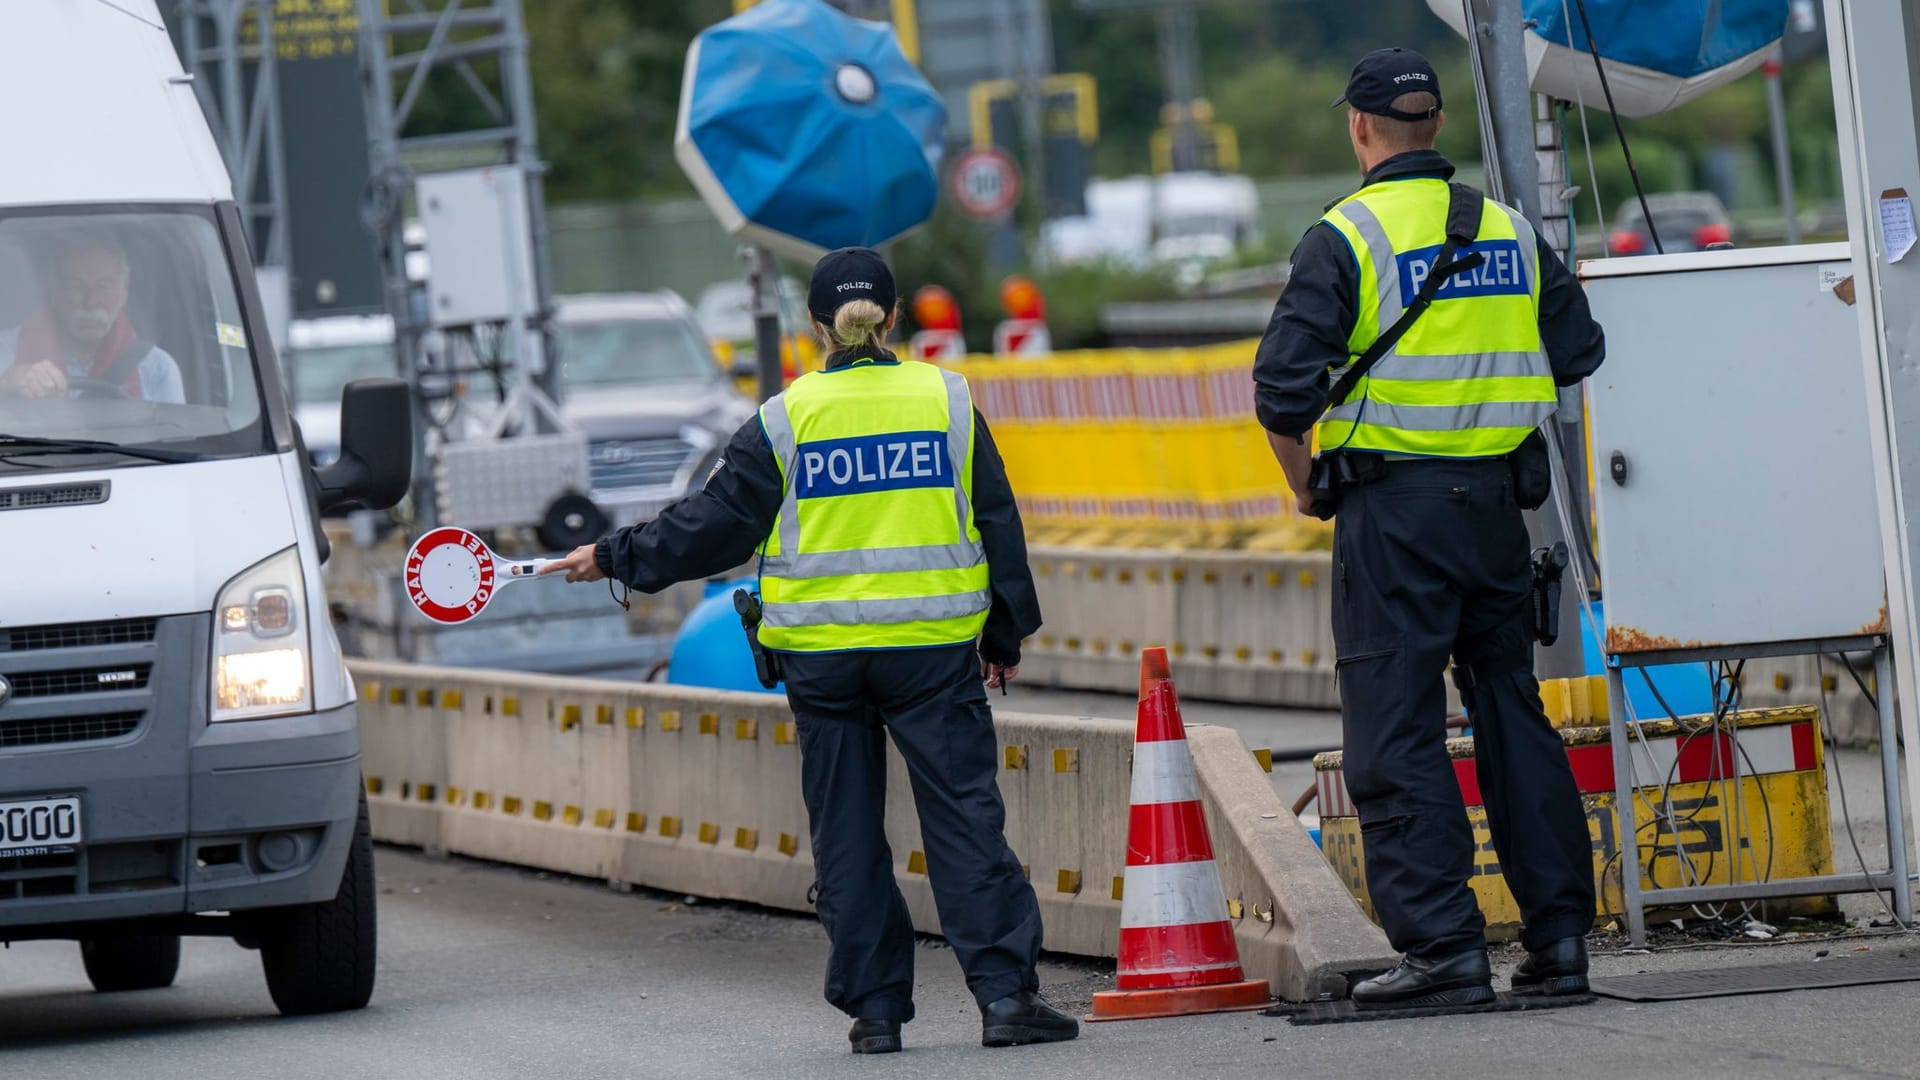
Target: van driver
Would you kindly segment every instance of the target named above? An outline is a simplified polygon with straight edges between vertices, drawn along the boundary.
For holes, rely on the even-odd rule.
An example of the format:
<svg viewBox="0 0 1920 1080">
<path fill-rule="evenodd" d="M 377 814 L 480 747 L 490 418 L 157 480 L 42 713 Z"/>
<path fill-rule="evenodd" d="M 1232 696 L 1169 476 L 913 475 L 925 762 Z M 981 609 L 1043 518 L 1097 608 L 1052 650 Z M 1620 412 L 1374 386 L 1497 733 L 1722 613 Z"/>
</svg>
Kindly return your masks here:
<svg viewBox="0 0 1920 1080">
<path fill-rule="evenodd" d="M 0 397 L 34 399 L 95 392 L 160 403 L 184 404 L 184 387 L 178 364 L 168 353 L 140 336 L 125 312 L 131 271 L 125 251 L 107 237 L 88 237 L 61 248 L 50 279 L 50 301 L 14 329 L 0 331 Z"/>
</svg>

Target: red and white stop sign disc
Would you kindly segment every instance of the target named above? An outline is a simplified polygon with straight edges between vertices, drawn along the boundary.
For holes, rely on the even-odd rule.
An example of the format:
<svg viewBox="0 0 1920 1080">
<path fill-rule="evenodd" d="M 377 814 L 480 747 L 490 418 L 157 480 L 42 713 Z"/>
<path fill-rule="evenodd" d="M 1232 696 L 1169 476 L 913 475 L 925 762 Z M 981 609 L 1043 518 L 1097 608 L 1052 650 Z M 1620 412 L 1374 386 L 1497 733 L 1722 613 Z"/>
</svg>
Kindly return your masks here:
<svg viewBox="0 0 1920 1080">
<path fill-rule="evenodd" d="M 405 583 L 409 600 L 428 618 L 444 624 L 457 624 L 470 620 L 483 611 L 496 591 L 497 557 L 478 536 L 458 527 L 441 527 L 422 535 L 408 550 L 405 566 Z"/>
</svg>

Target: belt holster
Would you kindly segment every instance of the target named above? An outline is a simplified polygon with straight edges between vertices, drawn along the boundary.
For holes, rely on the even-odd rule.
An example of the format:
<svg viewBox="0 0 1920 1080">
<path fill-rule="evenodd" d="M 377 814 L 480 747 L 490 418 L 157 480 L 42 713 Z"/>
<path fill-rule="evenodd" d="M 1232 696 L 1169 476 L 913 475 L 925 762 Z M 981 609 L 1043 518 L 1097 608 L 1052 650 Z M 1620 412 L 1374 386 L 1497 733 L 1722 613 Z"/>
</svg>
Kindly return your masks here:
<svg viewBox="0 0 1920 1080">
<path fill-rule="evenodd" d="M 779 656 L 764 646 L 758 637 L 757 630 L 762 620 L 762 608 L 759 598 L 745 589 L 736 589 L 732 595 L 733 604 L 738 614 L 754 660 L 757 679 L 764 688 L 771 690 L 778 686 L 783 676 Z"/>
<path fill-rule="evenodd" d="M 1556 642 L 1558 634 L 1563 573 L 1570 563 L 1569 551 L 1565 542 L 1557 542 L 1552 546 L 1535 549 L 1532 553 L 1529 599 L 1529 619 L 1532 636 L 1541 646 L 1551 646 Z"/>
</svg>

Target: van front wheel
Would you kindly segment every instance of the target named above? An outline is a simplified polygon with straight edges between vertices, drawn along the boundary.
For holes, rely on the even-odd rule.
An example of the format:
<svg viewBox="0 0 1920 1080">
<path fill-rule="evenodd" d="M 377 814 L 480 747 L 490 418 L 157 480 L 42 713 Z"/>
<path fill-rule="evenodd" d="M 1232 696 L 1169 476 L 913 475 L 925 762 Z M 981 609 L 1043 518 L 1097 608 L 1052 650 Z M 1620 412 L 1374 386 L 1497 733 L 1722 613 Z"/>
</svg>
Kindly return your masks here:
<svg viewBox="0 0 1920 1080">
<path fill-rule="evenodd" d="M 181 952 L 181 940 L 179 935 L 136 933 L 80 941 L 84 969 L 95 990 L 103 993 L 157 989 L 172 986 L 177 974 Z"/>
<path fill-rule="evenodd" d="M 372 851 L 367 807 L 363 793 L 350 852 L 336 897 L 328 901 L 278 911 L 262 929 L 260 943 L 264 972 L 272 1000 L 283 1015 L 303 1015 L 359 1009 L 369 1002 L 373 988 L 376 951 L 376 905 Z"/>
</svg>

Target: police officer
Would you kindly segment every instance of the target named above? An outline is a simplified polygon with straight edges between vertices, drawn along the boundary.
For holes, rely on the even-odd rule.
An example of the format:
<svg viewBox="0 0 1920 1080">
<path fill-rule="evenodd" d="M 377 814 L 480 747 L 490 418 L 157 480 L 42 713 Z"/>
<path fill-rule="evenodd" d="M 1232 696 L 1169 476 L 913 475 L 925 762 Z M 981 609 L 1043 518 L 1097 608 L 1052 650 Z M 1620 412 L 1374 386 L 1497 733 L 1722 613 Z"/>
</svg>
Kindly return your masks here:
<svg viewBox="0 0 1920 1080">
<path fill-rule="evenodd" d="M 1391 48 L 1362 58 L 1340 100 L 1365 184 L 1305 233 L 1255 362 L 1257 415 L 1304 513 L 1314 501 L 1312 476 L 1340 477 L 1338 494 L 1317 496 L 1336 505 L 1334 630 L 1342 701 L 1345 782 L 1361 818 L 1368 887 L 1380 924 L 1404 958 L 1396 968 L 1353 988 L 1360 1007 L 1478 1004 L 1493 1000 L 1482 916 L 1467 883 L 1474 870 L 1474 841 L 1446 749 L 1444 674 L 1450 658 L 1474 727 L 1478 782 L 1499 862 L 1523 914 L 1527 958 L 1512 975 L 1516 991 L 1573 992 L 1586 990 L 1585 938 L 1595 915 L 1594 875 L 1588 829 L 1565 753 L 1540 704 L 1526 611 L 1532 570 L 1512 456 L 1554 409 L 1556 387 L 1575 384 L 1600 366 L 1605 344 L 1578 283 L 1519 213 L 1468 190 L 1461 202 L 1469 241 L 1444 265 L 1454 167 L 1432 147 L 1444 119 L 1438 78 L 1423 55 Z M 1340 374 L 1416 304 L 1422 285 L 1440 273 L 1431 301 L 1341 403 L 1328 400 Z"/>
<path fill-rule="evenodd" d="M 1036 996 L 1042 925 L 1036 897 L 1004 835 L 1004 808 L 997 786 L 997 745 L 984 687 L 1001 688 L 1017 674 L 1020 642 L 1041 624 L 1022 527 L 1001 459 L 959 373 L 897 358 L 883 346 L 898 304 L 894 277 L 877 252 L 856 248 L 830 252 L 813 269 L 808 308 L 830 353 L 823 371 L 801 376 L 738 430 L 703 490 L 669 507 L 650 523 L 622 529 L 551 567 L 576 582 L 613 578 L 646 592 L 730 570 L 758 552 L 763 609 L 760 642 L 778 653 L 797 725 L 817 882 L 817 911 L 830 939 L 826 1000 L 856 1019 L 849 1035 L 855 1054 L 899 1051 L 901 1024 L 913 1018 L 914 933 L 884 832 L 887 732 L 907 763 L 940 922 L 982 1013 L 984 1046 L 1072 1040 L 1078 1024 Z"/>
</svg>

